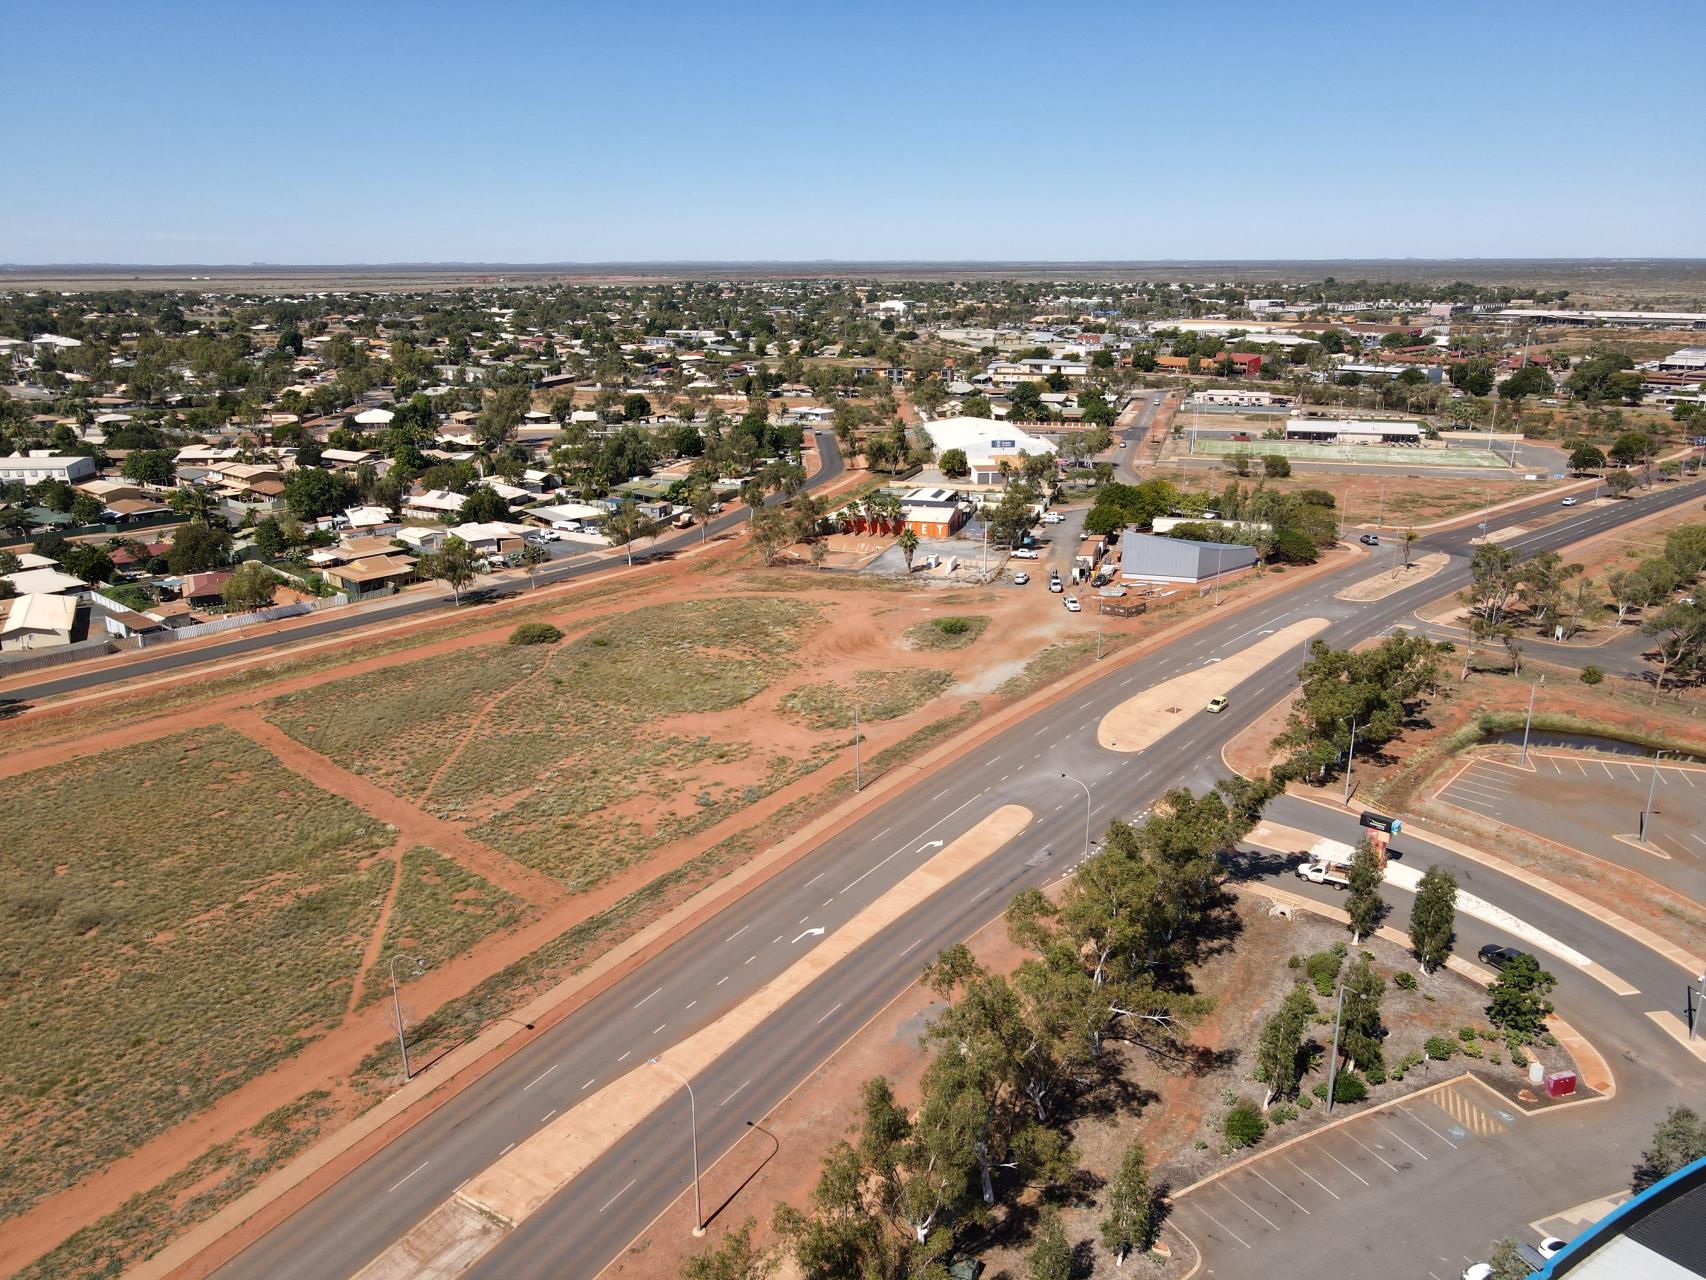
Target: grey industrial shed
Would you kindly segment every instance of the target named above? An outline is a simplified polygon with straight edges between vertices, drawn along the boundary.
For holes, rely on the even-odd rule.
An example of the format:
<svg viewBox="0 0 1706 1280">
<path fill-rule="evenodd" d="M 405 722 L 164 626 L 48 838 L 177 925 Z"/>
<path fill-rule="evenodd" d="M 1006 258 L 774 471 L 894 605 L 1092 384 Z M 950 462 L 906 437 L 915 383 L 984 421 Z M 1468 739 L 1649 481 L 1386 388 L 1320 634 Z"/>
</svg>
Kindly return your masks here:
<svg viewBox="0 0 1706 1280">
<path fill-rule="evenodd" d="M 1129 580 L 1149 582 L 1196 583 L 1252 566 L 1256 559 L 1255 548 L 1246 545 L 1213 543 L 1158 536 L 1128 531 L 1122 537 L 1121 577 Z"/>
</svg>

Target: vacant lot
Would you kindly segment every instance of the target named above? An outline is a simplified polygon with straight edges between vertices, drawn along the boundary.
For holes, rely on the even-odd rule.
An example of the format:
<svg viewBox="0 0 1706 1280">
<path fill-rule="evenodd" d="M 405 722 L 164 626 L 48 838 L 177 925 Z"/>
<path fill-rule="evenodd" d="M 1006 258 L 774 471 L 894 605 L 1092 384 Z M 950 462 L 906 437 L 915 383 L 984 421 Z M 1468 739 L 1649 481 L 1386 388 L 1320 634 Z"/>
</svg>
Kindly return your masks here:
<svg viewBox="0 0 1706 1280">
<path fill-rule="evenodd" d="M 6 997 L 0 1004 L 0 1127 L 8 1146 L 7 1171 L 0 1185 L 0 1217 L 8 1217 L 122 1155 L 287 1055 L 343 1014 L 392 869 L 370 858 L 391 841 L 382 825 L 279 766 L 265 751 L 233 732 L 222 731 L 157 740 L 133 755 L 109 753 L 7 781 L 7 821 L 0 830 L 6 944 Z"/>
<path fill-rule="evenodd" d="M 414 847 L 403 854 L 396 893 L 377 959 L 364 978 L 363 1004 L 388 993 L 388 962 L 393 955 L 402 957 L 410 963 L 398 965 L 399 980 L 411 975 L 416 965 L 433 966 L 455 958 L 490 933 L 518 922 L 524 916 L 521 902 L 430 847 Z"/>
<path fill-rule="evenodd" d="M 1324 489 L 1333 496 L 1345 525 L 1400 529 L 1479 511 L 1486 504 L 1496 505 L 1517 499 L 1545 494 L 1556 482 L 1522 480 L 1516 473 L 1491 471 L 1472 480 L 1457 476 L 1419 474 L 1386 475 L 1351 469 L 1341 473 L 1317 471 L 1281 479 L 1262 480 L 1256 473 L 1242 484 L 1262 483 L 1281 490 Z M 1204 482 L 1201 470 L 1163 469 L 1156 473 L 1182 489 L 1201 491 Z M 1214 481 L 1216 488 L 1234 477 Z M 1262 470 L 1259 462 L 1253 466 L 1253 474 Z"/>
<path fill-rule="evenodd" d="M 810 602 L 769 597 L 669 602 L 636 609 L 557 647 L 477 649 L 330 683 L 271 703 L 269 717 L 292 736 L 344 766 L 442 814 L 470 821 L 477 837 L 584 890 L 655 847 L 703 829 L 812 768 L 824 758 L 807 743 L 799 753 L 761 754 L 754 742 L 712 731 L 698 719 L 740 707 L 787 674 L 800 643 L 821 614 Z"/>
<path fill-rule="evenodd" d="M 904 716 L 947 690 L 955 682 L 952 672 L 922 667 L 858 672 L 850 685 L 823 683 L 804 685 L 782 698 L 783 710 L 803 720 L 810 728 L 822 730 L 852 728 L 856 714 L 865 721 L 885 721 Z"/>
</svg>

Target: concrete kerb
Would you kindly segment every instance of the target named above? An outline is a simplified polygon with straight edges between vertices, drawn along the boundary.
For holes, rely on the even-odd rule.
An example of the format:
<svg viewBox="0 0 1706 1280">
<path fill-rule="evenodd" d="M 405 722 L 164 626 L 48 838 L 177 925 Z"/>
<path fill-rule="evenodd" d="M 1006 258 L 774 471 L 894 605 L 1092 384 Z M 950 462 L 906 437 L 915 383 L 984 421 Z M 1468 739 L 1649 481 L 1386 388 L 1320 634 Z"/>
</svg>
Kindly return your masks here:
<svg viewBox="0 0 1706 1280">
<path fill-rule="evenodd" d="M 361 1161 L 518 1050 L 524 1022 L 532 1021 L 538 1034 L 563 1019 L 623 977 L 859 819 L 897 789 L 967 753 L 1019 720 L 1080 690 L 1086 684 L 1222 617 L 1239 612 L 1284 590 L 1341 567 L 1337 559 L 1325 556 L 1318 564 L 1263 584 L 1222 614 L 1207 612 L 1171 625 L 1147 639 L 1024 698 L 912 761 L 879 777 L 859 793 L 742 865 L 457 1050 L 443 1060 L 445 1073 L 432 1081 L 420 1076 L 155 1255 L 125 1273 L 134 1280 L 205 1275 L 226 1258 L 219 1257 L 194 1270 L 185 1270 L 236 1230 L 255 1223 L 255 1218 L 292 1196 L 289 1208 L 299 1207 Z M 429 619 L 411 619 L 396 626 L 421 625 Z M 617 574 L 639 572 L 643 566 L 623 567 Z M 602 575 L 594 581 L 607 582 L 615 575 Z M 563 587 L 588 585 L 582 580 Z"/>
<path fill-rule="evenodd" d="M 1685 970 L 1689 977 L 1697 977 L 1706 967 L 1706 960 L 1682 947 L 1672 944 L 1653 931 L 1581 895 L 1514 864 L 1449 837 L 1416 826 L 1406 817 L 1405 831 L 1419 839 L 1429 842 L 1545 893 L 1622 934 Z M 1349 812 L 1344 807 L 1293 787 L 1288 787 L 1288 795 L 1339 813 Z M 1639 874 L 1619 866 L 1618 873 L 1628 876 Z"/>
</svg>

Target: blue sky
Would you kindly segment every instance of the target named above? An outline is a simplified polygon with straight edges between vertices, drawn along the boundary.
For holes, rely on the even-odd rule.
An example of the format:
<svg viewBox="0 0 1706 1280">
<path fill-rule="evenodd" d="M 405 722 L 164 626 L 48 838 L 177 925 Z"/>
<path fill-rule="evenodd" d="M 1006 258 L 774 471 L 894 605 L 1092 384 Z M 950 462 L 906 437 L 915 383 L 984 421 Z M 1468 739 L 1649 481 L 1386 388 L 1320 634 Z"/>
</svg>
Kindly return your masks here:
<svg viewBox="0 0 1706 1280">
<path fill-rule="evenodd" d="M 1697 3 L 1241 4 L 777 3 L 208 3 L 9 3 L 0 8 L 6 50 L 0 104 L 11 151 L 0 182 L 0 262 L 279 263 L 482 261 L 1550 256 L 1706 256 L 1706 172 L 1696 152 L 1706 121 Z"/>
</svg>

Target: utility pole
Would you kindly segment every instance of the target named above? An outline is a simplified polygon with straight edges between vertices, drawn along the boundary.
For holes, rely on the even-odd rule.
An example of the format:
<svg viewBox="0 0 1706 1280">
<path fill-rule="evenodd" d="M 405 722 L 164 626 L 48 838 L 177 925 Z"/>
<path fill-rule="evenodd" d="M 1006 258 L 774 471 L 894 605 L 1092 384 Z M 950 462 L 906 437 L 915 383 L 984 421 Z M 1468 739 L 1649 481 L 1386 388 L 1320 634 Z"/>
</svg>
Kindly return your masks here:
<svg viewBox="0 0 1706 1280">
<path fill-rule="evenodd" d="M 1330 1116 L 1334 1105 L 1343 1003 L 1344 983 L 1342 975 L 1338 982 L 1332 1046 L 1329 1058 L 1329 1073 L 1327 1085 L 1326 1110 Z"/>
<path fill-rule="evenodd" d="M 1096 644 L 1095 659 L 1098 663 L 1102 655 L 1102 610 L 1099 599 L 1096 614 Z"/>
<path fill-rule="evenodd" d="M 396 1024 L 404 1080 L 406 1084 L 412 1077 L 407 1048 L 404 1019 L 401 1011 L 397 977 L 395 971 L 395 963 L 404 957 L 393 955 L 390 959 L 388 966 L 393 1004 L 394 1020 Z M 414 959 L 415 971 L 417 975 L 424 970 L 424 961 Z"/>
<path fill-rule="evenodd" d="M 1346 762 L 1343 804 L 1348 805 L 1351 788 L 1352 772 L 1356 734 L 1356 722 L 1353 717 L 1351 724 L 1351 730 Z"/>
<path fill-rule="evenodd" d="M 1665 751 L 1659 750 L 1655 754 L 1647 801 L 1641 818 L 1639 838 L 1641 844 L 1645 845 L 1647 840 L 1658 773 L 1659 762 Z"/>
<path fill-rule="evenodd" d="M 1523 766 L 1527 766 L 1533 711 L 1538 682 L 1531 684 L 1531 691 L 1525 723 L 1523 743 L 1520 761 Z"/>
<path fill-rule="evenodd" d="M 664 1063 L 657 1057 L 650 1057 L 648 1061 L 675 1076 L 686 1089 L 690 1102 L 690 1127 L 692 1138 L 694 1189 L 694 1226 L 691 1234 L 696 1237 L 703 1237 L 706 1233 L 701 1204 L 699 1160 L 697 1147 L 696 1102 L 691 1084 L 680 1072 Z"/>
<path fill-rule="evenodd" d="M 1092 801 L 1090 788 L 1081 780 L 1063 772 L 1059 775 L 1064 779 L 1075 783 L 1084 789 L 1086 800 L 1084 856 L 1088 858 L 1090 851 L 1091 812 Z"/>
<path fill-rule="evenodd" d="M 855 788 L 856 794 L 862 789 L 861 768 L 861 747 L 860 710 L 856 694 L 854 699 L 855 739 Z"/>
</svg>

